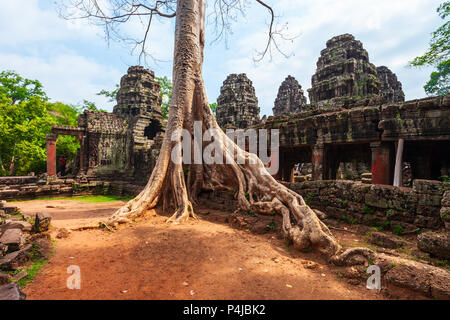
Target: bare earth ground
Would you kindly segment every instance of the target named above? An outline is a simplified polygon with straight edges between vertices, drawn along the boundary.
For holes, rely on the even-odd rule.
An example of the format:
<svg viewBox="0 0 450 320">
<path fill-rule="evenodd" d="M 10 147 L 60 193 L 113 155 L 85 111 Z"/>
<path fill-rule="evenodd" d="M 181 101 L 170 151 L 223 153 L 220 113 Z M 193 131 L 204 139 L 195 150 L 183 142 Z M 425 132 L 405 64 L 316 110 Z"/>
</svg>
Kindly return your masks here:
<svg viewBox="0 0 450 320">
<path fill-rule="evenodd" d="M 331 267 L 313 253 L 300 253 L 286 247 L 285 242 L 272 234 L 256 235 L 232 228 L 227 224 L 215 221 L 208 216 L 199 220 L 180 225 L 166 224 L 164 216 L 157 216 L 152 213 L 140 221 L 122 226 L 115 232 L 96 230 L 73 231 L 68 238 L 56 240 L 56 251 L 42 271 L 25 289 L 28 299 L 384 299 L 381 294 L 367 289 L 362 285 L 351 285 L 339 278 Z M 108 216 L 125 202 L 89 203 L 73 200 L 41 200 L 15 203 L 25 214 L 46 211 L 53 215 L 52 225 L 55 234 L 58 228 L 71 228 Z M 70 290 L 66 288 L 67 269 L 72 264 L 81 268 L 81 290 Z M 316 268 L 310 269 L 306 265 L 312 261 L 317 262 Z"/>
</svg>

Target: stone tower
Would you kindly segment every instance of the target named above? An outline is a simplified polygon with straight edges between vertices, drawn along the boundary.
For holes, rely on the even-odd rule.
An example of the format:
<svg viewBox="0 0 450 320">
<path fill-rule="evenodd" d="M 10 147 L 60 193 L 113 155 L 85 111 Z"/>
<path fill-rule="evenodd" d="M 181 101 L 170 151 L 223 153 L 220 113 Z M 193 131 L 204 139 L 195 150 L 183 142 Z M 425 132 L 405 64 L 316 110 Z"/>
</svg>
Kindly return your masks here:
<svg viewBox="0 0 450 320">
<path fill-rule="evenodd" d="M 113 113 L 125 119 L 129 119 L 138 115 L 153 114 L 156 116 L 161 113 L 161 103 L 162 99 L 160 93 L 160 85 L 154 78 L 154 72 L 141 66 L 133 66 L 128 68 L 127 74 L 122 77 L 120 83 L 120 88 L 117 94 L 117 105 L 113 108 Z"/>
<path fill-rule="evenodd" d="M 120 88 L 117 94 L 117 105 L 113 108 L 113 113 L 126 121 L 129 140 L 127 142 L 132 151 L 132 157 L 129 167 L 132 168 L 136 181 L 140 179 L 146 180 L 151 172 L 156 162 L 161 144 L 166 124 L 166 120 L 162 116 L 161 108 L 162 98 L 160 92 L 160 85 L 155 79 L 154 72 L 141 66 L 133 66 L 128 69 L 127 74 L 122 77 L 120 83 Z"/>
<path fill-rule="evenodd" d="M 367 52 L 360 41 L 355 40 L 354 36 L 347 34 L 334 37 L 327 41 L 325 49 L 321 51 L 321 55 L 318 60 L 316 73 L 312 77 L 312 88 L 308 90 L 311 103 L 321 107 L 331 108 L 340 106 L 345 107 L 349 107 L 354 102 L 365 98 L 369 98 L 379 93 L 377 77 L 377 70 L 375 66 L 369 62 L 369 57 Z"/>
<path fill-rule="evenodd" d="M 377 67 L 377 72 L 378 76 L 380 93 L 384 101 L 390 103 L 401 103 L 405 101 L 405 97 L 404 93 L 402 89 L 402 85 L 400 81 L 398 81 L 397 76 L 388 68 L 384 66 L 379 66 L 381 67 Z"/>
<path fill-rule="evenodd" d="M 295 78 L 289 75 L 282 83 L 279 88 L 277 97 L 274 104 L 273 113 L 275 116 L 277 115 L 294 113 L 306 110 L 307 101 L 301 86 Z"/>
<path fill-rule="evenodd" d="M 243 129 L 259 123 L 260 119 L 260 109 L 258 106 L 258 101 L 255 94 L 255 90 L 252 84 L 252 81 L 247 78 L 246 74 L 230 74 L 225 81 L 224 81 L 220 91 L 220 95 L 217 100 L 216 119 L 220 127 L 231 126 Z"/>
</svg>

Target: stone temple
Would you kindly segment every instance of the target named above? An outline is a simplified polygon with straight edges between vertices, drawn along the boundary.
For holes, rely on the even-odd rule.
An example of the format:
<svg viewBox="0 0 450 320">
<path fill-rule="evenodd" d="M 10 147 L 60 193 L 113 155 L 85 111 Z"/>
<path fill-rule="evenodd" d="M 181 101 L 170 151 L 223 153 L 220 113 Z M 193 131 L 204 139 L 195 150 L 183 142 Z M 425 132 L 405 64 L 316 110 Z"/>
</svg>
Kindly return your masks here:
<svg viewBox="0 0 450 320">
<path fill-rule="evenodd" d="M 162 141 L 166 122 L 162 115 L 160 108 L 161 104 L 160 85 L 155 81 L 153 72 L 140 66 L 129 67 L 127 74 L 121 78 L 120 87 L 117 96 L 117 104 L 112 113 L 93 111 L 86 111 L 78 117 L 78 127 L 54 126 L 52 130 L 52 134 L 47 136 L 47 144 L 48 154 L 56 154 L 52 152 L 58 135 L 69 135 L 76 136 L 80 142 L 80 148 L 77 152 L 75 163 L 74 174 L 80 177 L 84 176 L 107 180 L 125 180 L 145 183 L 155 164 Z M 47 170 L 49 175 L 56 173 L 56 160 L 49 157 L 47 165 Z"/>
<path fill-rule="evenodd" d="M 365 98 L 378 97 L 379 87 L 377 77 L 377 69 L 373 64 L 369 62 L 369 57 L 367 52 L 360 41 L 355 40 L 354 36 L 347 34 L 334 37 L 327 41 L 325 49 L 321 51 L 321 55 L 318 60 L 316 73 L 312 77 L 312 88 L 308 90 L 311 103 L 319 108 L 346 107 L 358 100 Z"/>
<path fill-rule="evenodd" d="M 278 94 L 274 104 L 273 113 L 275 116 L 277 115 L 294 113 L 306 110 L 307 101 L 301 86 L 295 78 L 289 75 L 282 83 L 278 91 Z"/>
<path fill-rule="evenodd" d="M 382 96 L 384 101 L 390 103 L 400 103 L 405 101 L 405 97 L 404 93 L 402 89 L 402 85 L 400 81 L 398 81 L 397 77 L 390 69 L 385 66 L 377 67 L 377 75 L 379 82 L 380 95 Z"/>
<path fill-rule="evenodd" d="M 230 74 L 223 83 L 220 91 L 220 95 L 217 100 L 216 118 L 219 126 L 224 127 L 246 128 L 249 126 L 258 124 L 260 121 L 260 109 L 258 106 L 258 100 L 256 97 L 254 88 L 251 80 L 249 80 L 245 73 L 240 74 Z"/>
</svg>

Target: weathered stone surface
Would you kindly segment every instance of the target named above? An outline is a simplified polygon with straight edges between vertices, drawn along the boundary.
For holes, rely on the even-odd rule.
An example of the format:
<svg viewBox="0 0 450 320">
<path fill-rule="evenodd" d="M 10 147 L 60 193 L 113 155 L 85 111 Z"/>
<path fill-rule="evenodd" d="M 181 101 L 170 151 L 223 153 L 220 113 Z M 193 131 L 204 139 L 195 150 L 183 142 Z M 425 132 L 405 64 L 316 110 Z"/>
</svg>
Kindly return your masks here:
<svg viewBox="0 0 450 320">
<path fill-rule="evenodd" d="M 450 190 L 444 193 L 441 201 L 441 205 L 444 207 L 450 207 Z"/>
<path fill-rule="evenodd" d="M 49 229 L 52 217 L 51 216 L 49 213 L 41 212 L 36 214 L 33 228 L 33 232 L 44 232 L 48 230 Z"/>
<path fill-rule="evenodd" d="M 0 243 L 4 244 L 4 245 L 8 246 L 8 252 L 16 251 L 20 249 L 24 242 L 23 232 L 19 229 L 8 229 L 3 232 L 3 233 L 0 238 Z"/>
<path fill-rule="evenodd" d="M 3 285 L 10 283 L 10 279 L 8 275 L 0 272 L 0 286 Z"/>
<path fill-rule="evenodd" d="M 247 78 L 246 74 L 230 74 L 224 82 L 220 91 L 220 95 L 217 100 L 216 118 L 219 126 L 223 127 L 227 125 L 230 125 L 237 128 L 246 128 L 252 125 L 258 124 L 260 120 L 260 110 L 258 106 L 258 100 L 255 94 L 255 90 L 251 81 Z"/>
<path fill-rule="evenodd" d="M 26 298 L 26 294 L 21 290 L 20 286 L 16 283 L 11 283 L 1 286 L 0 287 L 0 300 L 25 300 Z"/>
<path fill-rule="evenodd" d="M 12 221 L 6 224 L 0 225 L 0 234 L 5 231 L 9 229 L 19 229 L 26 232 L 30 232 L 32 228 L 32 225 L 29 223 L 25 221 Z"/>
<path fill-rule="evenodd" d="M 4 208 L 3 206 L 3 211 L 7 214 L 14 214 L 18 212 L 20 212 L 20 210 L 16 207 L 9 206 L 5 206 Z M 14 192 L 18 192 L 20 190 L 13 190 Z"/>
<path fill-rule="evenodd" d="M 0 243 L 0 257 L 4 256 L 7 252 L 8 250 L 8 246 L 4 244 Z"/>
<path fill-rule="evenodd" d="M 442 182 L 434 180 L 416 179 L 413 182 L 413 189 L 418 193 L 424 194 L 428 194 L 442 196 L 444 192 L 443 186 Z"/>
<path fill-rule="evenodd" d="M 447 270 L 412 261 L 393 257 L 389 257 L 388 260 L 391 266 L 382 279 L 382 283 L 387 283 L 398 287 L 407 288 L 420 293 L 425 296 L 440 299 L 450 299 L 450 272 Z"/>
<path fill-rule="evenodd" d="M 23 270 L 13 276 L 12 279 L 16 282 L 28 276 L 28 273 L 25 271 Z"/>
<path fill-rule="evenodd" d="M 325 107 L 329 108 L 338 106 L 349 107 L 356 101 L 366 98 L 376 97 L 378 102 L 380 100 L 379 93 L 376 67 L 369 62 L 369 57 L 367 51 L 363 49 L 362 43 L 349 34 L 345 34 L 334 37 L 327 42 L 326 48 L 322 51 L 317 63 L 317 70 L 312 79 L 312 88 L 308 90 L 311 103 L 320 107 Z"/>
<path fill-rule="evenodd" d="M 394 249 L 402 247 L 406 242 L 403 240 L 399 239 L 394 236 L 379 232 L 372 232 L 370 238 L 370 242 L 379 246 L 387 248 Z"/>
<path fill-rule="evenodd" d="M 427 232 L 421 234 L 417 237 L 418 245 L 419 249 L 423 251 L 431 254 L 437 257 L 446 259 L 450 259 L 450 237 L 446 234 L 441 234 L 433 232 Z"/>
<path fill-rule="evenodd" d="M 15 270 L 19 268 L 19 267 L 29 261 L 29 254 L 31 250 L 32 246 L 31 244 L 27 244 L 21 250 L 12 252 L 0 258 L 0 270 Z"/>
<path fill-rule="evenodd" d="M 258 234 L 262 234 L 267 233 L 268 227 L 268 225 L 266 221 L 259 221 L 252 225 L 251 230 L 253 233 Z"/>
<path fill-rule="evenodd" d="M 377 71 L 377 76 L 379 83 L 379 87 L 381 96 L 382 96 L 384 101 L 390 103 L 401 103 L 405 101 L 405 97 L 404 93 L 402 89 L 402 85 L 400 81 L 398 81 L 397 77 L 388 67 L 384 66 L 376 67 Z"/>
<path fill-rule="evenodd" d="M 438 214 L 440 209 L 444 214 L 447 218 L 447 210 L 438 206 L 423 206 L 423 199 L 434 199 L 435 204 L 440 203 L 441 196 L 434 194 L 435 190 L 431 188 L 421 189 L 421 192 L 429 192 L 433 194 L 419 193 L 415 189 L 407 188 L 401 188 L 385 185 L 366 185 L 355 181 L 335 180 L 324 180 L 289 183 L 284 184 L 301 195 L 313 209 L 318 209 L 324 212 L 329 216 L 336 218 L 377 227 L 381 227 L 386 230 L 391 230 L 398 234 L 412 234 L 421 228 L 432 229 L 440 229 L 443 225 L 442 218 Z"/>
<path fill-rule="evenodd" d="M 301 86 L 295 78 L 289 75 L 282 83 L 278 91 L 277 97 L 274 104 L 273 113 L 274 115 L 289 114 L 299 112 L 306 110 L 307 105 L 307 101 Z"/>
<path fill-rule="evenodd" d="M 153 111 L 161 113 L 161 104 L 160 85 L 155 79 L 154 72 L 141 66 L 133 66 L 128 68 L 127 74 L 122 77 L 120 83 L 120 88 L 117 94 L 117 104 L 114 108 L 114 113 L 125 119 L 129 119 L 139 114 L 146 114 Z"/>
</svg>

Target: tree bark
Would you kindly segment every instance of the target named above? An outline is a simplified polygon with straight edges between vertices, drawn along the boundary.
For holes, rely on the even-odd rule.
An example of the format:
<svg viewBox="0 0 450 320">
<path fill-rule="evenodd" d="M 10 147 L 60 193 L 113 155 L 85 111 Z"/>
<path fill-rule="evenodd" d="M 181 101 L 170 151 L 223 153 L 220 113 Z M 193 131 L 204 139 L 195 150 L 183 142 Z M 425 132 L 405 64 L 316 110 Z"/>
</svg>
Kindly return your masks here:
<svg viewBox="0 0 450 320">
<path fill-rule="evenodd" d="M 260 159 L 255 155 L 244 151 L 228 138 L 218 125 L 207 100 L 202 74 L 204 39 L 205 0 L 179 0 L 177 4 L 173 72 L 173 93 L 169 111 L 168 123 L 159 157 L 147 185 L 139 195 L 117 211 L 109 220 L 110 224 L 126 222 L 161 203 L 164 211 L 172 207 L 176 211 L 168 220 L 176 223 L 185 221 L 190 217 L 195 217 L 193 204 L 196 203 L 198 193 L 203 189 L 213 189 L 223 188 L 234 189 L 238 188 L 236 196 L 240 210 L 264 214 L 281 214 L 283 221 L 282 229 L 285 235 L 299 249 L 314 247 L 336 264 L 345 264 L 353 255 L 372 256 L 372 251 L 365 249 L 352 249 L 344 252 L 327 227 L 306 204 L 301 196 L 276 181 L 267 171 Z M 172 134 L 178 129 L 187 129 L 192 135 L 195 120 L 202 122 L 202 131 L 217 129 L 219 133 L 220 149 L 226 159 L 226 164 L 194 164 L 189 166 L 189 172 L 186 183 L 182 164 L 177 164 L 170 161 L 172 152 L 176 152 L 177 160 L 182 158 L 181 150 L 173 150 L 176 142 L 171 141 Z M 240 156 L 246 160 L 245 164 L 238 164 L 237 160 Z"/>
</svg>

